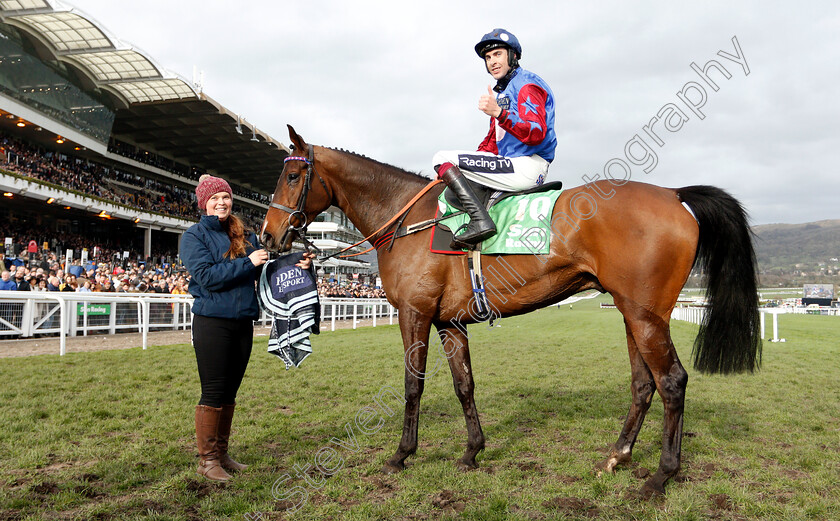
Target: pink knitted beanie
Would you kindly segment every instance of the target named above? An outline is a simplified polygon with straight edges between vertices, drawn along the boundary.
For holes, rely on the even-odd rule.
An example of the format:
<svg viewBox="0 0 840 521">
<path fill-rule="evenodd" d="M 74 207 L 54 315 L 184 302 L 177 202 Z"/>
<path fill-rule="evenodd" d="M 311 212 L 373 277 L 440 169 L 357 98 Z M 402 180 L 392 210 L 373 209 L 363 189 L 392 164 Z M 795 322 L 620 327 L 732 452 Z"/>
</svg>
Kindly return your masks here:
<svg viewBox="0 0 840 521">
<path fill-rule="evenodd" d="M 210 198 L 213 195 L 220 192 L 226 192 L 233 195 L 232 190 L 228 182 L 221 178 L 215 177 L 208 174 L 205 174 L 200 177 L 198 185 L 195 190 L 199 208 L 204 211 L 207 202 Z"/>
</svg>

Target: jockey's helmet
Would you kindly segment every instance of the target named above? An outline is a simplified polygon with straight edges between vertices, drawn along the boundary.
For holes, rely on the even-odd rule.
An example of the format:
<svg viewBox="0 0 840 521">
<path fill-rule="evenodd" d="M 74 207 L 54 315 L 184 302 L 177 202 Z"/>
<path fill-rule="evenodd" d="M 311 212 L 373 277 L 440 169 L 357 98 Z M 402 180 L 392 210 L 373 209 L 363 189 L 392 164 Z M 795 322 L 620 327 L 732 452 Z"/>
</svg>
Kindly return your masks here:
<svg viewBox="0 0 840 521">
<path fill-rule="evenodd" d="M 519 59 L 521 59 L 522 49 L 518 40 L 513 34 L 506 30 L 501 28 L 497 28 L 484 35 L 481 39 L 475 46 L 475 50 L 479 57 L 483 59 L 486 52 L 497 48 L 502 47 L 515 52 L 509 54 L 509 63 L 512 68 L 516 66 Z"/>
</svg>

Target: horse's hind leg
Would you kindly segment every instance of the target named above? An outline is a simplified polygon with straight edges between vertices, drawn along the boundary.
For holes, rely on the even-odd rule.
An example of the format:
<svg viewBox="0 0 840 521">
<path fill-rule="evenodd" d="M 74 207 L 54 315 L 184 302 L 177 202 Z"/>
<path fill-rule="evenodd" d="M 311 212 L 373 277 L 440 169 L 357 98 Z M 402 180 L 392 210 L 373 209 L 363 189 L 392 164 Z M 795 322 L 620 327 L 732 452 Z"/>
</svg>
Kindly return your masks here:
<svg viewBox="0 0 840 521">
<path fill-rule="evenodd" d="M 671 339 L 667 319 L 656 315 L 640 307 L 629 315 L 623 311 L 641 356 L 650 371 L 664 405 L 664 418 L 661 456 L 658 469 L 645 483 L 640 492 L 645 499 L 655 494 L 664 494 L 664 484 L 679 471 L 680 465 L 685 391 L 687 386 L 688 376 L 679 359 Z"/>
<path fill-rule="evenodd" d="M 416 452 L 418 441 L 419 409 L 420 401 L 424 388 L 429 335 L 431 327 L 431 319 L 409 309 L 400 309 L 399 322 L 404 344 L 405 356 L 405 397 L 406 401 L 402 437 L 396 453 L 385 463 L 382 471 L 386 473 L 393 473 L 405 469 L 404 459 Z"/>
<path fill-rule="evenodd" d="M 458 466 L 463 470 L 474 469 L 478 467 L 475 457 L 485 447 L 485 439 L 480 424 L 474 397 L 474 383 L 471 366 L 467 334 L 457 327 L 451 327 L 446 329 L 440 329 L 439 332 L 445 355 L 448 359 L 453 381 L 455 392 L 461 403 L 464 413 L 468 435 L 466 451 L 458 461 Z"/>
<path fill-rule="evenodd" d="M 645 417 L 650 405 L 655 386 L 653 377 L 638 349 L 629 326 L 625 320 L 628 348 L 631 365 L 632 380 L 631 384 L 632 402 L 623 427 L 617 441 L 612 448 L 608 457 L 595 467 L 600 471 L 613 472 L 618 465 L 629 463 L 632 458 L 632 450 Z"/>
</svg>

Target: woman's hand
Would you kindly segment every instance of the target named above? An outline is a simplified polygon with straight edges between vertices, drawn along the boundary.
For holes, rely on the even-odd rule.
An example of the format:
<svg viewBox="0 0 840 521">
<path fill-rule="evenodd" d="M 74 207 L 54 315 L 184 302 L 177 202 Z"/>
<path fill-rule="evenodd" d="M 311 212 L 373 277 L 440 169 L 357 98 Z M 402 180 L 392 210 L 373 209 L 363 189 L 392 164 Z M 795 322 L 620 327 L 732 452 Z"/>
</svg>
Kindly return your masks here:
<svg viewBox="0 0 840 521">
<path fill-rule="evenodd" d="M 254 251 L 248 256 L 251 261 L 255 267 L 261 266 L 267 262 L 269 255 L 266 249 L 260 249 Z"/>
<path fill-rule="evenodd" d="M 304 252 L 302 259 L 295 266 L 305 269 L 309 269 L 312 261 L 316 256 L 314 253 Z"/>
</svg>

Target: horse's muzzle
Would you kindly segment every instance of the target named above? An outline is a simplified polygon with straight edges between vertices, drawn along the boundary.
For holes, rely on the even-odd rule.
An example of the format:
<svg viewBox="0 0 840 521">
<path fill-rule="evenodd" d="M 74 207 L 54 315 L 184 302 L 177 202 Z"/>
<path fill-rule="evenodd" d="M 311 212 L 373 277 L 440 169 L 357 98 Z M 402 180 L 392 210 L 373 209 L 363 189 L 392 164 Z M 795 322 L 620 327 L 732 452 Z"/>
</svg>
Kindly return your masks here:
<svg viewBox="0 0 840 521">
<path fill-rule="evenodd" d="M 260 235 L 260 240 L 264 248 L 268 250 L 268 251 L 282 253 L 289 251 L 292 247 L 296 232 L 288 228 L 279 238 L 269 232 L 265 231 Z"/>
</svg>

